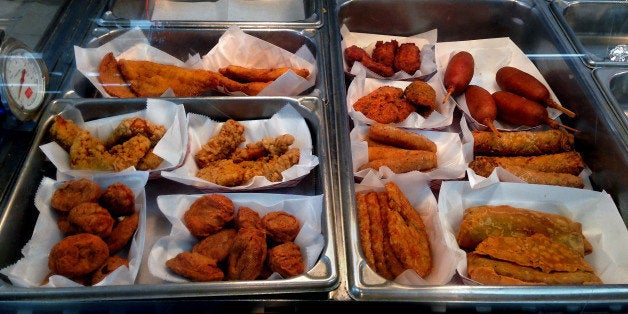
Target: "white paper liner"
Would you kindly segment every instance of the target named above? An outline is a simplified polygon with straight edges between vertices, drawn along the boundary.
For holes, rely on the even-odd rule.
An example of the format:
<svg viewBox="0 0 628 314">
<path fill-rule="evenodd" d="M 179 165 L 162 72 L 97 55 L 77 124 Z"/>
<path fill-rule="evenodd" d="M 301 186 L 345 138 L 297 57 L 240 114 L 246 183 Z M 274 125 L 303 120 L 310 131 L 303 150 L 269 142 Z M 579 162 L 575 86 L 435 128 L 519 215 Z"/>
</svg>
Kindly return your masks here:
<svg viewBox="0 0 628 314">
<path fill-rule="evenodd" d="M 318 156 L 312 155 L 312 145 L 310 131 L 304 119 L 291 105 L 287 104 L 269 119 L 237 121 L 245 127 L 244 137 L 246 141 L 240 147 L 244 147 L 247 143 L 253 143 L 261 140 L 265 137 L 275 137 L 285 134 L 292 134 L 296 140 L 289 148 L 300 148 L 299 162 L 290 168 L 282 172 L 283 180 L 278 182 L 272 182 L 262 176 L 256 176 L 244 185 L 232 187 L 226 187 L 195 177 L 199 169 L 193 157 L 209 139 L 217 134 L 224 123 L 215 121 L 208 117 L 192 113 L 188 113 L 190 144 L 190 151 L 182 166 L 172 171 L 164 171 L 160 174 L 165 178 L 205 190 L 218 191 L 256 190 L 283 187 L 294 186 L 315 167 L 319 164 Z"/>
<path fill-rule="evenodd" d="M 352 157 L 354 176 L 358 178 L 363 178 L 368 172 L 376 172 L 379 177 L 384 178 L 389 178 L 395 176 L 423 176 L 427 179 L 454 179 L 463 177 L 467 166 L 462 153 L 462 146 L 459 134 L 450 132 L 432 131 L 409 129 L 407 131 L 423 135 L 434 142 L 437 147 L 437 168 L 430 171 L 412 171 L 405 173 L 396 174 L 389 168 L 384 166 L 379 169 L 366 169 L 358 171 L 359 167 L 368 162 L 368 144 L 366 141 L 371 126 L 360 124 L 356 125 L 350 134 Z"/>
<path fill-rule="evenodd" d="M 551 98 L 560 104 L 554 93 L 537 68 L 531 61 L 509 37 L 498 38 L 436 43 L 435 50 L 439 81 L 442 86 L 445 71 L 451 57 L 457 52 L 466 51 L 474 57 L 474 74 L 470 83 L 484 88 L 490 93 L 501 90 L 495 80 L 495 74 L 501 67 L 510 66 L 517 68 L 535 77 L 548 88 Z M 484 130 L 488 128 L 471 117 L 464 94 L 452 96 L 457 106 L 463 111 L 465 117 L 474 129 Z M 518 125 L 514 125 L 495 119 L 494 124 L 498 130 L 524 130 L 533 129 L 533 127 Z M 549 117 L 554 120 L 563 113 L 553 108 L 547 108 Z"/>
<path fill-rule="evenodd" d="M 437 202 L 426 180 L 415 176 L 397 177 L 390 179 L 379 179 L 372 171 L 364 179 L 361 183 L 356 184 L 355 189 L 355 193 L 371 191 L 381 192 L 385 191 L 384 185 L 388 182 L 394 182 L 401 190 L 412 205 L 420 215 L 426 227 L 430 244 L 430 248 L 432 256 L 432 270 L 425 278 L 421 278 L 414 270 L 406 270 L 394 280 L 397 283 L 407 285 L 443 285 L 449 283 L 456 272 L 456 267 L 465 257 L 465 252 L 459 248 L 455 240 L 445 233 L 440 221 L 438 210 Z M 359 249 L 360 245 L 358 242 L 357 246 Z M 359 233 L 357 238 L 359 241 Z M 371 274 L 363 274 L 370 276 Z"/>
<path fill-rule="evenodd" d="M 164 159 L 159 166 L 149 171 L 151 178 L 157 178 L 162 170 L 172 169 L 183 163 L 188 147 L 187 119 L 183 105 L 160 99 L 147 99 L 146 109 L 122 115 L 113 116 L 85 122 L 79 110 L 71 108 L 61 113 L 64 118 L 71 120 L 81 128 L 88 130 L 95 137 L 105 140 L 124 119 L 132 117 L 139 117 L 159 125 L 163 125 L 166 129 L 166 133 L 153 149 L 153 153 Z M 71 168 L 69 152 L 64 149 L 54 141 L 49 143 L 41 145 L 40 149 L 55 166 L 58 173 L 63 173 L 75 176 L 86 176 L 97 173 L 108 173 L 113 171 L 77 170 Z"/>
<path fill-rule="evenodd" d="M 54 191 L 62 185 L 65 181 L 57 181 L 44 177 L 37 191 L 34 202 L 39 214 L 31 238 L 22 250 L 23 257 L 14 264 L 4 268 L 0 272 L 8 277 L 14 286 L 23 287 L 78 287 L 83 286 L 62 275 L 54 275 L 49 278 L 49 282 L 45 285 L 41 285 L 50 272 L 48 265 L 48 256 L 51 248 L 64 237 L 57 225 L 57 213 L 50 206 L 50 201 Z M 136 209 L 140 214 L 138 229 L 133 237 L 127 255 L 119 252 L 119 255 L 128 259 L 129 267 L 121 266 L 94 286 L 129 285 L 134 283 L 141 263 L 146 230 L 146 201 L 145 186 L 148 179 L 148 173 L 143 171 L 135 171 L 121 174 L 103 174 L 88 178 L 100 185 L 103 189 L 115 182 L 121 182 L 128 186 L 134 193 L 136 197 Z"/>
<path fill-rule="evenodd" d="M 610 195 L 603 191 L 601 192 L 570 188 L 505 182 L 492 184 L 480 189 L 471 187 L 467 181 L 448 181 L 442 183 L 439 198 L 438 207 L 440 218 L 446 231 L 453 239 L 457 236 L 465 208 L 483 205 L 506 205 L 549 213 L 558 214 L 582 224 L 582 232 L 593 247 L 593 252 L 585 256 L 585 260 L 592 266 L 595 272 L 605 284 L 628 284 L 628 232 L 619 212 Z M 466 254 L 457 266 L 457 272 L 468 281 Z"/>
<path fill-rule="evenodd" d="M 352 32 L 343 24 L 340 30 L 342 38 L 341 45 L 345 73 L 356 76 L 363 75 L 370 78 L 393 80 L 427 80 L 437 71 L 434 47 L 437 40 L 437 30 L 435 29 L 427 32 L 414 35 L 409 37 L 364 33 Z M 414 43 L 419 47 L 421 54 L 421 68 L 414 73 L 407 73 L 404 71 L 399 71 L 390 77 L 384 77 L 372 71 L 364 66 L 359 62 L 355 62 L 350 69 L 344 54 L 345 48 L 355 45 L 365 50 L 370 57 L 377 41 L 388 42 L 395 39 L 400 45 L 404 43 Z"/>
<path fill-rule="evenodd" d="M 324 247 L 325 239 L 322 233 L 322 222 L 323 199 L 322 195 L 306 196 L 284 194 L 244 193 L 228 193 L 222 194 L 232 200 L 237 211 L 240 207 L 245 206 L 257 212 L 262 217 L 270 212 L 283 211 L 293 215 L 298 219 L 301 228 L 294 242 L 300 246 L 305 266 L 306 272 L 316 264 Z M 154 276 L 169 282 L 188 282 L 189 280 L 170 271 L 165 264 L 167 260 L 173 258 L 178 254 L 184 251 L 190 251 L 199 240 L 190 234 L 182 220 L 184 214 L 190 207 L 202 194 L 196 195 L 161 195 L 157 197 L 157 203 L 161 211 L 172 225 L 169 235 L 157 240 L 149 253 L 148 262 L 149 271 Z M 275 273 L 269 279 L 282 279 L 279 275 Z"/>
<path fill-rule="evenodd" d="M 477 174 L 470 168 L 466 168 L 467 177 L 470 183 L 473 188 L 480 188 L 499 182 L 504 182 L 527 183 L 523 180 L 502 167 L 497 166 L 488 177 L 484 177 Z M 474 153 L 473 149 L 474 145 L 474 139 L 465 119 L 461 119 L 460 124 L 462 135 L 462 147 L 464 158 L 467 164 L 474 160 Z M 578 176 L 583 180 L 583 189 L 592 190 L 593 189 L 590 179 L 592 172 L 585 164 L 585 167 Z"/>
<path fill-rule="evenodd" d="M 195 21 L 253 21 L 268 22 L 297 21 L 305 19 L 304 1 L 284 0 L 271 0 L 261 1 L 239 0 L 198 1 L 190 2 L 158 0 L 153 0 L 154 5 L 151 17 L 151 20 L 172 20 Z"/>
<path fill-rule="evenodd" d="M 310 70 L 310 76 L 306 79 L 291 71 L 286 72 L 258 94 L 258 96 L 295 96 L 314 86 L 317 76 L 316 59 L 306 46 L 302 46 L 299 50 L 293 53 L 251 35 L 246 34 L 238 27 L 234 25 L 227 29 L 218 42 L 206 55 L 202 56 L 198 54 L 190 55 L 187 60 L 183 61 L 163 51 L 151 46 L 144 34 L 139 28 L 130 29 L 123 34 L 96 48 L 82 48 L 74 45 L 75 57 L 77 68 L 99 91 L 105 97 L 111 97 L 104 89 L 98 78 L 98 68 L 102 58 L 111 51 L 117 59 L 142 60 L 194 69 L 203 69 L 217 72 L 219 68 L 231 65 L 237 65 L 246 67 L 263 68 L 290 67 L 303 68 Z M 170 97 L 175 96 L 169 88 L 161 97 Z M 234 92 L 233 95 L 245 95 L 241 92 Z"/>
</svg>

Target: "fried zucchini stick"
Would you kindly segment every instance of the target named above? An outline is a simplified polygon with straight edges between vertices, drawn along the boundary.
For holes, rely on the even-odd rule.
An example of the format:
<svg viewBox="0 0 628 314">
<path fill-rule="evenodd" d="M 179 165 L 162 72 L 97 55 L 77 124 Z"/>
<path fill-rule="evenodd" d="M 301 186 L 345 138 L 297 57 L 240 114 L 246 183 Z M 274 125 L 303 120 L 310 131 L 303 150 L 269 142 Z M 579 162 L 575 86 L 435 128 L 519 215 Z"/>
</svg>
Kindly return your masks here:
<svg viewBox="0 0 628 314">
<path fill-rule="evenodd" d="M 501 137 L 496 136 L 492 131 L 472 131 L 474 142 L 474 152 L 476 155 L 527 156 L 558 153 L 572 150 L 574 146 L 574 136 L 566 131 L 562 130 L 553 129 L 545 131 L 523 131 L 501 132 Z"/>
</svg>

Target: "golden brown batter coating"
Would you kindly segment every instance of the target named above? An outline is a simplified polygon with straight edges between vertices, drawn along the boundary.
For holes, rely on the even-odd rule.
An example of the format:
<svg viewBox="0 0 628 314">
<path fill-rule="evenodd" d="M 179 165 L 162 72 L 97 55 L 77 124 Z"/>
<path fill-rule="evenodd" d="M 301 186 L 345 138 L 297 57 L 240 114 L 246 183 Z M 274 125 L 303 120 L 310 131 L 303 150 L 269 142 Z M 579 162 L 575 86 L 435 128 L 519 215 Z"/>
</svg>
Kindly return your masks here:
<svg viewBox="0 0 628 314">
<path fill-rule="evenodd" d="M 92 285 L 96 284 L 104 279 L 108 275 L 120 267 L 123 266 L 129 267 L 129 263 L 127 259 L 115 255 L 108 257 L 106 261 L 104 262 L 102 266 L 93 273 L 90 281 Z"/>
<path fill-rule="evenodd" d="M 80 131 L 80 129 L 73 121 L 64 119 L 61 115 L 55 116 L 55 120 L 51 126 L 49 132 L 51 139 L 59 144 L 63 148 L 68 151 L 77 137 Z"/>
<path fill-rule="evenodd" d="M 391 86 L 381 86 L 368 94 L 360 98 L 353 104 L 353 108 L 357 111 L 361 112 L 367 117 L 379 123 L 397 123 L 404 120 L 413 112 L 415 112 L 415 107 L 406 100 L 403 96 L 403 89 Z"/>
<path fill-rule="evenodd" d="M 509 156 L 505 157 L 491 156 L 476 156 L 473 161 L 468 166 L 473 169 L 482 169 L 492 166 L 491 171 L 496 165 L 511 166 L 518 166 L 523 168 L 545 172 L 567 173 L 578 176 L 585 167 L 584 161 L 579 153 L 574 151 L 560 153 L 535 156 Z M 483 171 L 481 173 L 487 173 Z"/>
<path fill-rule="evenodd" d="M 388 211 L 390 211 L 388 194 L 385 192 L 377 193 L 379 204 L 380 213 L 381 219 L 381 226 L 384 235 L 383 246 L 385 261 L 388 272 L 391 274 L 391 280 L 395 278 L 407 269 L 396 256 L 392 247 L 390 236 L 390 232 L 388 229 Z"/>
<path fill-rule="evenodd" d="M 401 148 L 419 150 L 424 150 L 436 153 L 437 151 L 437 145 L 431 140 L 424 135 L 406 130 L 390 125 L 380 123 L 376 123 L 370 126 L 368 137 L 372 140 L 384 144 Z"/>
<path fill-rule="evenodd" d="M 293 215 L 284 211 L 276 211 L 274 212 L 270 212 L 262 217 L 262 224 L 268 236 L 273 240 L 280 243 L 294 241 L 300 230 L 299 220 Z"/>
<path fill-rule="evenodd" d="M 115 225 L 112 231 L 110 236 L 105 239 L 109 249 L 111 255 L 112 255 L 123 249 L 130 241 L 138 227 L 139 223 L 139 212 L 135 212 L 130 215 L 125 217 Z"/>
<path fill-rule="evenodd" d="M 234 242 L 237 231 L 231 228 L 225 228 L 201 240 L 193 246 L 192 252 L 200 254 L 211 258 L 219 262 L 225 260 L 228 256 Z"/>
<path fill-rule="evenodd" d="M 217 265 L 215 260 L 201 254 L 190 252 L 182 252 L 173 258 L 166 261 L 166 266 L 175 273 L 192 280 L 201 282 L 220 281 L 224 278 L 224 273 Z"/>
<path fill-rule="evenodd" d="M 235 208 L 233 202 L 226 196 L 219 194 L 208 194 L 202 196 L 196 200 L 184 214 L 183 221 L 186 226 L 192 235 L 198 238 L 202 238 L 215 233 L 222 229 L 226 224 L 235 218 Z"/>
<path fill-rule="evenodd" d="M 248 207 L 243 206 L 238 208 L 238 211 L 235 220 L 236 229 L 248 227 L 257 228 L 263 230 L 263 226 L 261 218 L 259 213 Z"/>
<path fill-rule="evenodd" d="M 207 166 L 211 162 L 223 159 L 227 159 L 240 144 L 244 143 L 245 139 L 244 134 L 245 129 L 243 125 L 233 119 L 229 119 L 222 125 L 218 134 L 208 140 L 194 156 L 196 162 L 199 169 Z"/>
<path fill-rule="evenodd" d="M 107 245 L 101 238 L 95 235 L 86 233 L 72 235 L 64 238 L 59 242 L 53 246 L 49 254 L 48 266 L 53 273 L 71 278 L 79 277 L 91 273 L 100 267 L 106 260 L 109 256 Z"/>
<path fill-rule="evenodd" d="M 104 208 L 97 203 L 87 202 L 78 205 L 71 209 L 68 215 L 68 221 L 73 229 L 80 233 L 88 233 L 96 235 L 102 238 L 108 237 L 111 233 L 115 221 L 107 209 Z"/>
<path fill-rule="evenodd" d="M 421 56 L 419 47 L 412 43 L 404 43 L 398 46 L 397 52 L 394 59 L 393 67 L 395 71 L 404 71 L 412 76 L 418 69 L 419 71 L 421 64 Z"/>
<path fill-rule="evenodd" d="M 99 65 L 99 73 L 98 78 L 102 85 L 110 96 L 122 98 L 131 98 L 136 96 L 130 88 L 128 83 L 124 79 L 120 73 L 117 61 L 112 52 L 110 52 L 104 56 Z"/>
<path fill-rule="evenodd" d="M 410 102 L 416 106 L 428 108 L 430 112 L 433 111 L 438 111 L 438 105 L 436 101 L 436 93 L 433 87 L 427 83 L 422 81 L 412 81 L 404 90 L 404 95 Z"/>
<path fill-rule="evenodd" d="M 365 198 L 369 221 L 371 240 L 371 247 L 374 257 L 374 268 L 376 272 L 385 278 L 389 279 L 393 279 L 392 275 L 387 268 L 384 249 L 385 234 L 383 233 L 382 222 L 378 197 L 377 192 L 372 191 L 367 193 Z"/>
<path fill-rule="evenodd" d="M 53 193 L 51 200 L 51 206 L 52 208 L 62 212 L 68 212 L 77 205 L 84 202 L 97 202 L 103 191 L 99 185 L 90 179 L 82 178 L 81 179 L 66 181 Z"/>
<path fill-rule="evenodd" d="M 267 249 L 266 236 L 262 230 L 255 228 L 240 228 L 237 233 L 231 250 L 228 259 L 227 279 L 232 280 L 253 280 L 257 278 L 263 270 L 265 261 L 267 256 Z"/>
<path fill-rule="evenodd" d="M 490 131 L 485 131 L 473 130 L 472 135 L 474 139 L 474 154 L 481 155 L 520 156 L 526 156 L 548 154 L 570 151 L 574 149 L 574 135 L 564 130 L 553 129 L 542 131 L 523 131 L 501 132 L 499 137 Z"/>
<path fill-rule="evenodd" d="M 112 216 L 116 217 L 129 215 L 135 213 L 135 194 L 128 186 L 121 182 L 114 182 L 106 188 L 98 200 L 99 204 L 110 212 Z"/>
<path fill-rule="evenodd" d="M 268 264 L 271 270 L 280 274 L 284 278 L 288 278 L 300 275 L 306 270 L 300 248 L 298 245 L 292 242 L 286 242 L 271 248 L 268 251 Z"/>
<path fill-rule="evenodd" d="M 230 65 L 219 69 L 219 73 L 233 80 L 241 82 L 270 82 L 275 80 L 289 70 L 306 79 L 309 75 L 309 70 L 292 67 L 266 68 L 250 68 L 234 65 Z"/>
</svg>

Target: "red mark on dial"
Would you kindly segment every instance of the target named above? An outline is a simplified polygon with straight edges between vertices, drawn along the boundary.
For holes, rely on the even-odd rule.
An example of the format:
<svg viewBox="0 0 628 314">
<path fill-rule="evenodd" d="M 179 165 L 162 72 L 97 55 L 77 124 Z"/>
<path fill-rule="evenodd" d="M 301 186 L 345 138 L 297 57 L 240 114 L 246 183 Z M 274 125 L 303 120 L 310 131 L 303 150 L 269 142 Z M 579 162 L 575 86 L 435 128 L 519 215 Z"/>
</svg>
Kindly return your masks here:
<svg viewBox="0 0 628 314">
<path fill-rule="evenodd" d="M 17 97 L 21 97 L 21 93 L 25 78 L 26 72 L 27 72 L 25 68 L 24 70 L 23 68 L 20 80 L 20 85 L 18 93 L 19 96 Z"/>
</svg>

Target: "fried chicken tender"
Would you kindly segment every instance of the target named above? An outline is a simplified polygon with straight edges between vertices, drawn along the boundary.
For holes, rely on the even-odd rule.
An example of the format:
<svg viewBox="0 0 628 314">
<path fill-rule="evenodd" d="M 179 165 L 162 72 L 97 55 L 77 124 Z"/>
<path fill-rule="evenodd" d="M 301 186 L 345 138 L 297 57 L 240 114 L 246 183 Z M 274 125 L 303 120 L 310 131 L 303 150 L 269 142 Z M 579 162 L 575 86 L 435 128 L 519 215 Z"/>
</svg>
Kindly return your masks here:
<svg viewBox="0 0 628 314">
<path fill-rule="evenodd" d="M 200 69 L 190 69 L 148 61 L 126 60 L 122 59 L 118 61 L 120 71 L 133 92 L 140 97 L 159 97 L 170 87 L 177 97 L 186 97 L 197 96 L 208 90 L 214 89 L 218 84 L 219 73 Z"/>
<path fill-rule="evenodd" d="M 268 249 L 267 263 L 272 271 L 280 274 L 284 278 L 289 278 L 297 276 L 305 272 L 305 267 L 301 251 L 299 246 L 293 242 L 286 242 Z"/>
<path fill-rule="evenodd" d="M 404 120 L 413 112 L 415 112 L 415 107 L 403 98 L 403 89 L 391 86 L 382 86 L 360 98 L 353 104 L 353 108 L 357 111 L 361 112 L 367 117 L 380 123 L 397 123 Z"/>
<path fill-rule="evenodd" d="M 155 146 L 167 131 L 164 125 L 158 125 L 148 120 L 138 117 L 131 117 L 123 120 L 112 132 L 108 137 L 105 142 L 106 147 L 110 147 L 119 144 L 128 140 L 136 135 L 143 135 L 150 140 L 151 146 Z"/>
<path fill-rule="evenodd" d="M 86 178 L 79 178 L 81 179 L 70 180 L 65 182 L 53 192 L 51 199 L 51 207 L 56 210 L 62 212 L 69 212 L 74 207 L 85 202 L 97 202 L 103 192 L 102 188 L 98 184 L 91 180 Z"/>
<path fill-rule="evenodd" d="M 233 245 L 237 231 L 232 228 L 226 228 L 204 238 L 193 246 L 192 252 L 203 255 L 220 262 L 226 259 L 229 255 L 229 253 Z"/>
<path fill-rule="evenodd" d="M 245 137 L 243 135 L 245 129 L 243 125 L 233 119 L 229 119 L 222 125 L 218 134 L 209 139 L 207 143 L 203 144 L 200 150 L 194 154 L 194 158 L 199 168 L 204 168 L 211 162 L 223 159 L 227 159 L 237 147 L 245 141 Z"/>
<path fill-rule="evenodd" d="M 131 98 L 136 96 L 120 73 L 117 61 L 112 52 L 110 52 L 104 56 L 99 65 L 98 78 L 103 87 L 107 93 L 114 97 L 125 98 Z"/>
<path fill-rule="evenodd" d="M 113 226 L 115 222 L 109 211 L 101 206 L 97 203 L 85 202 L 73 207 L 69 212 L 67 219 L 73 229 L 78 231 L 78 233 L 88 233 L 96 235 L 102 238 L 106 238 L 111 234 Z"/>
<path fill-rule="evenodd" d="M 265 137 L 260 141 L 253 143 L 249 143 L 243 148 L 237 148 L 232 155 L 231 158 L 234 162 L 239 162 L 247 160 L 255 160 L 267 156 L 276 156 L 284 154 L 294 142 L 294 137 L 290 134 L 284 134 L 276 137 Z"/>
<path fill-rule="evenodd" d="M 51 139 L 59 144 L 63 148 L 67 151 L 72 145 L 74 141 L 79 135 L 80 129 L 73 121 L 64 119 L 61 115 L 56 115 L 55 120 L 51 126 L 49 132 Z"/>
<path fill-rule="evenodd" d="M 233 220 L 235 216 L 235 208 L 233 202 L 226 196 L 219 194 L 208 194 L 202 196 L 196 200 L 184 214 L 183 221 L 185 225 L 193 236 L 200 238 L 206 237 L 219 231 L 229 222 Z"/>
<path fill-rule="evenodd" d="M 183 252 L 166 261 L 166 266 L 175 273 L 192 280 L 201 282 L 220 281 L 224 278 L 224 273 L 217 265 L 216 260 L 210 258 L 201 254 L 192 252 Z"/>
<path fill-rule="evenodd" d="M 109 151 L 114 160 L 112 166 L 115 171 L 120 171 L 132 166 L 135 166 L 148 152 L 151 146 L 150 140 L 146 136 L 139 134 L 141 135 L 136 135 L 123 143 L 113 146 Z"/>
<path fill-rule="evenodd" d="M 144 171 L 148 170 L 155 169 L 160 166 L 164 159 L 157 155 L 153 152 L 153 148 L 151 148 L 146 154 L 145 156 L 140 159 L 136 165 L 136 169 L 139 170 L 144 170 Z"/>
<path fill-rule="evenodd" d="M 219 185 L 229 187 L 241 185 L 244 182 L 248 181 L 245 176 L 246 174 L 246 170 L 241 163 L 236 163 L 230 159 L 223 159 L 211 162 L 199 170 L 196 174 L 197 177 Z"/>
<path fill-rule="evenodd" d="M 264 267 L 267 255 L 267 249 L 266 236 L 263 230 L 255 228 L 240 228 L 237 233 L 234 242 L 228 258 L 227 279 L 232 280 L 254 280 L 259 276 Z"/>
<path fill-rule="evenodd" d="M 384 77 L 389 77 L 393 76 L 395 72 L 391 66 L 387 66 L 383 64 L 377 62 L 371 58 L 365 50 L 354 45 L 345 49 L 345 56 L 349 66 L 352 66 L 354 62 L 358 61 L 367 68 L 376 73 Z"/>
<path fill-rule="evenodd" d="M 414 81 L 404 88 L 404 97 L 417 107 L 424 107 L 428 109 L 426 112 L 438 111 L 438 105 L 436 99 L 436 93 L 433 87 L 427 83 L 422 81 Z"/>
<path fill-rule="evenodd" d="M 92 285 L 94 285 L 103 280 L 107 276 L 114 271 L 120 267 L 123 266 L 129 267 L 129 263 L 127 259 L 116 255 L 112 255 L 114 256 L 109 256 L 102 266 L 93 273 L 90 281 Z"/>
<path fill-rule="evenodd" d="M 389 67 L 393 67 L 394 60 L 399 46 L 398 42 L 395 40 L 388 41 L 390 42 L 378 41 L 376 42 L 375 47 L 372 53 L 372 59 L 377 62 L 384 65 Z"/>
<path fill-rule="evenodd" d="M 404 43 L 398 46 L 397 52 L 394 59 L 393 68 L 396 71 L 403 71 L 409 74 L 413 74 L 420 69 L 421 61 L 420 48 L 413 43 Z"/>
<path fill-rule="evenodd" d="M 116 217 L 129 215 L 135 213 L 135 194 L 128 186 L 121 182 L 117 181 L 108 186 L 98 200 L 98 203 L 103 207 L 107 209 L 112 216 Z"/>
<path fill-rule="evenodd" d="M 135 212 L 130 215 L 123 218 L 114 226 L 110 236 L 105 239 L 111 255 L 115 254 L 124 248 L 128 244 L 135 233 L 139 225 L 139 212 Z"/>
<path fill-rule="evenodd" d="M 107 245 L 101 238 L 95 235 L 87 233 L 82 233 L 75 235 L 67 236 L 53 246 L 49 253 L 48 266 L 53 274 L 61 275 L 70 278 L 74 278 L 86 275 L 96 270 L 106 261 L 109 256 Z"/>
<path fill-rule="evenodd" d="M 69 152 L 70 160 L 70 167 L 73 169 L 110 171 L 115 170 L 114 163 L 115 163 L 115 159 L 106 149 L 103 141 L 96 137 L 86 130 L 81 130 L 70 148 Z"/>
<path fill-rule="evenodd" d="M 412 132 L 390 125 L 380 123 L 376 123 L 370 126 L 368 137 L 377 142 L 401 148 L 417 150 L 423 150 L 437 153 L 437 146 L 433 141 L 421 134 Z"/>
<path fill-rule="evenodd" d="M 292 67 L 266 68 L 251 68 L 234 65 L 230 65 L 219 69 L 219 73 L 233 80 L 241 82 L 270 82 L 275 80 L 289 70 L 302 77 L 307 79 L 309 75 L 309 70 Z"/>
<path fill-rule="evenodd" d="M 276 211 L 274 212 L 270 212 L 263 216 L 261 221 L 265 231 L 269 238 L 277 242 L 281 243 L 294 241 L 300 230 L 299 220 L 293 215 L 284 211 Z"/>
<path fill-rule="evenodd" d="M 259 213 L 248 207 L 243 206 L 238 208 L 238 211 L 236 216 L 235 221 L 236 228 L 241 228 L 250 227 L 264 230 L 261 218 Z"/>
</svg>

